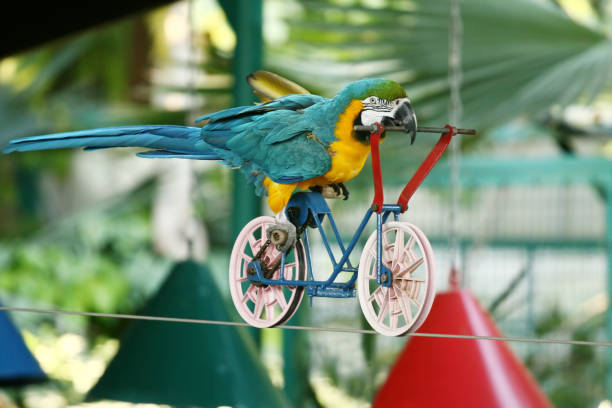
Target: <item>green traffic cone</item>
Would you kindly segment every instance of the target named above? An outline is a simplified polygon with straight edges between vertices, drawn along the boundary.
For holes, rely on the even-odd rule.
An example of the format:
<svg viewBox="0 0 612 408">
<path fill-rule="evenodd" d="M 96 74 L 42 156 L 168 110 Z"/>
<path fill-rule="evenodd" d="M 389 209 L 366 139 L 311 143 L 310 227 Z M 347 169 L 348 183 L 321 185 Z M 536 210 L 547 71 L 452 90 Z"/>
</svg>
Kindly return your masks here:
<svg viewBox="0 0 612 408">
<path fill-rule="evenodd" d="M 87 395 L 86 401 L 106 399 L 144 403 L 170 404 L 176 406 L 216 407 L 221 406 L 244 407 L 284 407 L 289 405 L 283 393 L 272 385 L 266 371 L 260 362 L 252 341 L 244 327 L 135 320 L 121 338 L 119 351 L 107 368 L 104 374 Z M 225 321 L 231 320 L 224 301 L 207 268 L 190 260 L 176 264 L 156 295 L 151 299 L 143 310 L 142 315 Z"/>
</svg>

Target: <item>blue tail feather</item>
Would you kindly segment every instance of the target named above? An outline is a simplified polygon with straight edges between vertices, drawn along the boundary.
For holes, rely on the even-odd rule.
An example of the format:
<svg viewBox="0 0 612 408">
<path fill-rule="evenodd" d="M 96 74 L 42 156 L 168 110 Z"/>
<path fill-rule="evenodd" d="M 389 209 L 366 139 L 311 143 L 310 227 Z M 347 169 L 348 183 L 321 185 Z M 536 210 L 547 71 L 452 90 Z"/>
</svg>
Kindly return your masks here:
<svg viewBox="0 0 612 408">
<path fill-rule="evenodd" d="M 205 154 L 207 153 L 197 154 L 179 153 L 166 151 L 162 150 L 154 150 L 150 151 L 140 152 L 136 154 L 138 157 L 147 158 L 181 158 L 185 159 L 206 160 L 222 160 L 217 154 L 213 153 Z"/>
<path fill-rule="evenodd" d="M 210 159 L 215 159 L 219 157 L 201 142 L 200 128 L 192 127 L 168 125 L 152 125 L 150 126 L 127 126 L 95 129 L 27 137 L 10 141 L 2 152 L 9 153 L 17 151 L 25 151 L 49 149 L 74 148 L 82 147 L 88 150 L 93 150 L 114 147 L 144 147 L 154 149 L 163 153 L 164 157 L 176 157 Z M 162 157 L 162 153 L 150 153 L 142 157 Z"/>
</svg>

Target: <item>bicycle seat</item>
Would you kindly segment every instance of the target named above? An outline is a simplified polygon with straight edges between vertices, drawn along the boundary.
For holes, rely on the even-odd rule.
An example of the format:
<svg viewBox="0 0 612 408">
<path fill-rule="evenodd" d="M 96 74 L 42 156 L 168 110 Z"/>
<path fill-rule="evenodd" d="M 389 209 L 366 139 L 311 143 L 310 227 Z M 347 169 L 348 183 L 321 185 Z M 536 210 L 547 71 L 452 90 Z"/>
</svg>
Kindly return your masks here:
<svg viewBox="0 0 612 408">
<path fill-rule="evenodd" d="M 317 192 L 298 192 L 292 196 L 287 206 L 286 213 L 288 219 L 298 227 L 300 227 L 306 224 L 314 229 L 317 225 L 311 217 L 318 217 L 320 223 L 322 222 L 325 216 L 331 214 L 331 211 L 325 200 L 321 194 Z"/>
</svg>

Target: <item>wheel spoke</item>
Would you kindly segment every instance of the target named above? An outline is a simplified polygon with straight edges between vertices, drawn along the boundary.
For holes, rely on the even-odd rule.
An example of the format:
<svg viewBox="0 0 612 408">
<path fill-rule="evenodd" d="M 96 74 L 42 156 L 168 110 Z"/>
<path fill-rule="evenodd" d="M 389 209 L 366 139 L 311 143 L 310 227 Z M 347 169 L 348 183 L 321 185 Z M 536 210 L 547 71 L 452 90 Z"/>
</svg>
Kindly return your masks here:
<svg viewBox="0 0 612 408">
<path fill-rule="evenodd" d="M 274 318 L 274 305 L 272 304 L 267 304 L 265 305 L 266 313 L 266 320 L 270 320 Z"/>
<path fill-rule="evenodd" d="M 279 287 L 273 287 L 272 290 L 275 298 L 282 310 L 285 310 L 288 306 L 283 292 L 282 287 L 278 286 Z"/>
<path fill-rule="evenodd" d="M 245 304 L 250 300 L 255 301 L 257 293 L 257 287 L 254 285 L 250 285 L 248 289 L 244 292 L 244 293 L 240 303 Z"/>
<path fill-rule="evenodd" d="M 411 251 L 408 251 L 409 256 L 408 257 L 410 260 L 411 261 L 417 260 L 418 256 L 413 250 L 409 250 Z"/>
<path fill-rule="evenodd" d="M 368 275 L 368 276 L 371 280 L 376 278 L 376 246 L 375 246 L 369 251 L 372 261 L 371 265 L 374 266 Z M 383 264 L 386 262 L 385 259 L 385 254 L 386 252 L 383 245 L 383 251 L 381 255 Z"/>
<path fill-rule="evenodd" d="M 381 262 L 384 264 L 392 262 L 393 258 L 394 245 L 389 243 L 387 235 L 388 231 L 383 231 L 381 235 L 382 237 L 382 245 Z M 376 260 L 377 245 L 374 245 L 369 252 L 374 261 Z"/>
<path fill-rule="evenodd" d="M 252 234 L 251 233 L 248 237 L 248 241 L 251 249 L 253 253 L 253 255 L 255 255 L 259 249 L 259 243 L 261 242 L 260 240 L 256 240 L 255 236 Z"/>
<path fill-rule="evenodd" d="M 395 278 L 394 284 L 402 290 L 412 294 L 413 290 L 416 298 L 418 290 L 422 284 L 426 282 L 426 279 L 420 278 L 407 277 L 405 278 Z"/>
<path fill-rule="evenodd" d="M 390 322 L 389 324 L 392 329 L 396 329 L 397 328 L 398 316 L 397 314 L 393 313 L 390 312 L 389 321 Z"/>
<path fill-rule="evenodd" d="M 404 248 L 401 257 L 401 261 L 408 259 L 408 262 L 412 262 L 416 257 L 416 256 L 413 251 L 415 243 L 415 239 L 413 235 L 410 235 L 408 242 Z"/>
<path fill-rule="evenodd" d="M 411 265 L 407 268 L 399 272 L 396 276 L 398 278 L 402 278 L 407 275 L 411 275 L 418 267 L 422 265 L 424 261 L 424 260 L 423 256 L 417 260 Z"/>
<path fill-rule="evenodd" d="M 375 300 L 378 306 L 380 307 L 382 303 L 382 299 L 380 299 L 382 295 L 382 289 L 384 288 L 383 286 L 379 286 L 370 296 L 368 299 L 368 303 L 372 302 L 372 300 Z"/>
<path fill-rule="evenodd" d="M 282 254 L 280 253 L 276 253 L 276 251 L 274 251 L 270 256 L 271 261 L 270 262 L 269 266 L 276 264 L 278 261 L 280 266 L 280 261 Z M 277 270 L 280 270 L 280 268 L 277 268 Z"/>
<path fill-rule="evenodd" d="M 400 257 L 403 251 L 404 247 L 404 231 L 398 227 L 396 230 L 396 237 L 393 247 L 392 270 L 396 267 L 400 260 Z"/>
<path fill-rule="evenodd" d="M 239 277 L 235 280 L 238 282 L 243 282 L 247 280 L 248 280 L 247 272 L 248 266 L 248 265 L 251 261 L 251 259 L 245 255 L 242 255 L 240 263 L 241 263 L 240 268 Z"/>
<path fill-rule="evenodd" d="M 399 288 L 395 283 L 394 285 L 396 294 L 398 294 L 397 299 L 399 305 L 405 320 L 408 324 L 412 322 L 413 321 L 413 317 L 411 309 L 409 304 L 406 304 L 405 299 L 405 295 L 404 291 Z"/>
<path fill-rule="evenodd" d="M 249 256 L 245 254 L 243 254 L 241 259 L 244 263 L 245 268 L 251 261 L 253 259 Z"/>
<path fill-rule="evenodd" d="M 398 315 L 396 312 L 396 303 L 397 299 L 395 290 L 392 287 L 388 289 L 389 297 L 389 305 L 388 309 L 389 319 L 389 325 L 392 329 L 396 329 L 397 327 Z"/>
<path fill-rule="evenodd" d="M 393 261 L 393 257 L 394 247 L 392 246 L 383 247 L 382 256 L 382 262 L 386 264 L 392 263 Z"/>
<path fill-rule="evenodd" d="M 264 301 L 263 290 L 260 289 L 257 293 L 256 302 L 255 300 L 254 317 L 255 319 L 259 319 L 261 315 L 263 308 L 265 302 Z"/>
<path fill-rule="evenodd" d="M 290 280 L 297 279 L 297 273 L 295 277 L 294 275 L 296 263 L 294 262 L 295 263 L 285 264 L 285 268 L 284 277 L 286 280 Z"/>
<path fill-rule="evenodd" d="M 369 259 L 368 264 L 366 272 L 367 279 L 376 279 L 376 253 L 375 249 L 373 249 L 369 251 L 370 257 L 370 261 Z M 361 264 L 360 267 L 361 269 Z"/>
<path fill-rule="evenodd" d="M 414 290 L 410 292 L 415 292 L 413 293 L 408 294 L 410 293 L 403 292 L 401 293 L 405 294 L 409 301 L 410 301 L 418 308 L 422 307 L 421 306 L 421 304 L 416 298 L 416 297 L 418 294 L 418 290 L 412 289 Z M 416 288 L 418 286 L 416 285 L 412 288 Z"/>
<path fill-rule="evenodd" d="M 406 246 L 406 249 L 411 252 L 414 250 L 415 240 L 414 236 L 412 235 L 411 235 L 409 240 Z"/>
<path fill-rule="evenodd" d="M 387 236 L 386 236 L 388 231 L 383 230 L 381 233 L 383 247 L 384 247 L 389 245 L 389 242 Z"/>
<path fill-rule="evenodd" d="M 379 313 L 377 317 L 377 320 L 380 324 L 384 318 L 389 308 L 390 299 L 389 292 L 388 290 L 384 290 L 383 301 L 382 305 L 380 308 Z M 381 286 L 381 288 L 387 289 L 385 288 Z"/>
</svg>

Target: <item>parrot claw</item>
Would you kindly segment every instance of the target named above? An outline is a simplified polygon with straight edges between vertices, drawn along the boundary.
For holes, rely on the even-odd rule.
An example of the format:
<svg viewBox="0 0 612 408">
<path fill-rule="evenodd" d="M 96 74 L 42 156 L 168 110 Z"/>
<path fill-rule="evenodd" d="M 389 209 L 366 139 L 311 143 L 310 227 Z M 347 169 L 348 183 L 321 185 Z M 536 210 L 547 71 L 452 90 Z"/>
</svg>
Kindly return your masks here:
<svg viewBox="0 0 612 408">
<path fill-rule="evenodd" d="M 343 184 L 345 183 L 339 183 L 338 186 L 340 188 L 343 199 L 344 200 L 346 201 L 349 197 L 349 191 L 345 185 Z"/>
<path fill-rule="evenodd" d="M 329 185 L 333 190 L 335 194 L 334 198 L 338 198 L 342 197 L 344 199 L 342 200 L 347 200 L 349 196 L 349 192 L 346 186 L 342 183 L 338 183 L 336 184 L 331 184 Z"/>
<path fill-rule="evenodd" d="M 318 192 L 325 198 L 335 199 L 338 198 L 343 198 L 343 200 L 347 200 L 349 196 L 349 191 L 343 183 L 336 183 L 323 186 L 312 186 L 308 188 L 312 191 Z"/>
</svg>

